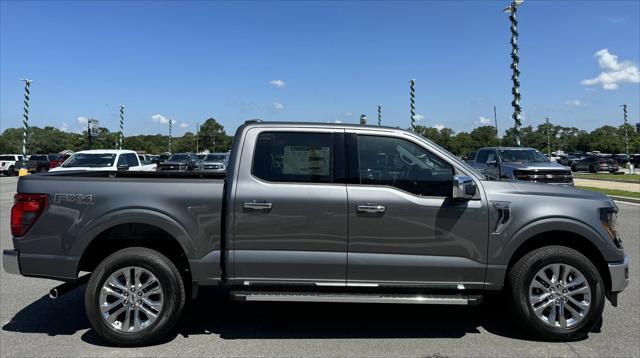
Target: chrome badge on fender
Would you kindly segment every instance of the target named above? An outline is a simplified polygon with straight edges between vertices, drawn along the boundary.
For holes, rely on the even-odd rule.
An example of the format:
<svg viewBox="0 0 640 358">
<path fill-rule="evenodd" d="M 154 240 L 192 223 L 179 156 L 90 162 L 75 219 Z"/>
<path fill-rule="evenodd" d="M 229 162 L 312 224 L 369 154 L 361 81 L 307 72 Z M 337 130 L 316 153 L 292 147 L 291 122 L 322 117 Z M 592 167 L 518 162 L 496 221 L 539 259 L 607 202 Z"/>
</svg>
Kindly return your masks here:
<svg viewBox="0 0 640 358">
<path fill-rule="evenodd" d="M 60 204 L 65 202 L 70 203 L 76 204 L 93 205 L 95 201 L 95 194 L 88 194 L 66 193 L 54 194 L 54 204 Z"/>
</svg>

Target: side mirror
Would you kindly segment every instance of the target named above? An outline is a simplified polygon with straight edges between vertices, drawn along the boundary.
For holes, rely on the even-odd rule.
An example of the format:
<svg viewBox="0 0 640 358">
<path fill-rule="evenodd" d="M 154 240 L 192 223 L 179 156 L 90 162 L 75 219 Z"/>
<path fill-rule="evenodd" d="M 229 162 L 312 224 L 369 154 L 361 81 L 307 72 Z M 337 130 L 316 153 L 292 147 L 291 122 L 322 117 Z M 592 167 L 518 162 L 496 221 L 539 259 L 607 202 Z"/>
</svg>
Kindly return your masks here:
<svg viewBox="0 0 640 358">
<path fill-rule="evenodd" d="M 490 160 L 486 162 L 487 165 L 492 166 L 497 166 L 497 161 L 495 160 Z"/>
<path fill-rule="evenodd" d="M 125 171 L 129 170 L 129 165 L 127 164 L 118 164 L 117 166 L 117 170 L 120 171 Z"/>
<path fill-rule="evenodd" d="M 475 182 L 468 176 L 457 175 L 453 177 L 452 197 L 453 199 L 464 200 L 470 200 L 475 196 L 477 189 Z"/>
</svg>

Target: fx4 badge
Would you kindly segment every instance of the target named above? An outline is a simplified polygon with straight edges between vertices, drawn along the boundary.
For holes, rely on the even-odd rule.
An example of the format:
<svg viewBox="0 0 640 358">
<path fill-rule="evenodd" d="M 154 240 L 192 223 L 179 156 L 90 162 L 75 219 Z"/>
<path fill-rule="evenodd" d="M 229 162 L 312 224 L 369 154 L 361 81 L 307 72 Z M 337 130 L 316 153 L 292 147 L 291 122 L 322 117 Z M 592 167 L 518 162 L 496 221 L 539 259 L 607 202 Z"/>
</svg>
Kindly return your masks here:
<svg viewBox="0 0 640 358">
<path fill-rule="evenodd" d="M 65 202 L 67 203 L 80 204 L 89 205 L 93 205 L 95 201 L 95 194 L 88 194 L 66 193 L 54 194 L 54 204 L 60 204 Z"/>
</svg>

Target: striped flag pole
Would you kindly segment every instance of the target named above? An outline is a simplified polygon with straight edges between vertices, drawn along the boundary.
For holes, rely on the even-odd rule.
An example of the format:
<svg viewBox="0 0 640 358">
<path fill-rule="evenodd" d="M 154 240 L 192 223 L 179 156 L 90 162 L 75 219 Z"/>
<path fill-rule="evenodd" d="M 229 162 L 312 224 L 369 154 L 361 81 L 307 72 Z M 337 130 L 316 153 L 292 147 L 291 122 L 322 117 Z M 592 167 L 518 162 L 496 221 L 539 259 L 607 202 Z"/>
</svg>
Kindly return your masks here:
<svg viewBox="0 0 640 358">
<path fill-rule="evenodd" d="M 30 85 L 33 81 L 29 79 L 20 79 L 25 82 L 25 91 L 23 105 L 23 124 L 22 147 L 22 158 L 26 163 L 26 158 L 27 154 L 26 149 L 28 127 L 29 111 L 30 89 Z"/>
<path fill-rule="evenodd" d="M 415 101 L 415 79 L 411 79 L 410 82 L 410 103 L 411 125 L 411 129 L 414 133 L 416 130 L 416 122 Z"/>
<path fill-rule="evenodd" d="M 172 153 L 172 125 L 173 119 L 169 118 L 169 135 L 168 148 L 168 152 L 171 153 Z"/>
<path fill-rule="evenodd" d="M 123 136 L 124 122 L 124 108 L 126 108 L 122 105 L 120 105 L 120 128 L 118 142 L 118 149 L 122 150 L 123 142 L 124 134 Z"/>
<path fill-rule="evenodd" d="M 521 146 L 521 134 L 520 130 L 521 124 L 521 114 L 522 110 L 520 103 L 521 98 L 519 77 L 520 73 L 519 68 L 519 49 L 517 42 L 519 33 L 518 33 L 517 28 L 518 22 L 516 18 L 517 7 L 523 3 L 523 0 L 514 0 L 508 8 L 504 9 L 504 12 L 509 13 L 509 17 L 511 24 L 510 28 L 511 36 L 511 45 L 512 49 L 511 53 L 512 63 L 510 66 L 512 70 L 512 91 L 513 99 L 511 103 L 514 110 L 512 117 L 514 120 L 514 129 L 517 145 Z"/>
<path fill-rule="evenodd" d="M 378 126 L 381 126 L 382 116 L 382 106 L 380 105 L 378 105 L 378 117 L 377 115 L 378 122 Z"/>
<path fill-rule="evenodd" d="M 630 161 L 629 149 L 628 132 L 628 104 L 624 104 L 620 106 L 623 108 L 624 120 L 624 125 L 625 143 L 626 159 Z M 630 165 L 630 171 L 631 169 L 631 163 Z"/>
</svg>

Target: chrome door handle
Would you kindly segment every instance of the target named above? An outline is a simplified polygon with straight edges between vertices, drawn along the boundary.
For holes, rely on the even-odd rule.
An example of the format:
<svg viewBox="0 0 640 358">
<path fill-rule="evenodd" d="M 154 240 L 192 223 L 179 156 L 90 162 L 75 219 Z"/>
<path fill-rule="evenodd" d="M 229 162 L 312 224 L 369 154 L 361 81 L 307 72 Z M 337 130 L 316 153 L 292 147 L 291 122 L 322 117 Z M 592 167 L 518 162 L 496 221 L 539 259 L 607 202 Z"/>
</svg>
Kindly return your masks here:
<svg viewBox="0 0 640 358">
<path fill-rule="evenodd" d="M 376 204 L 370 205 L 372 204 L 368 204 L 366 205 L 359 205 L 357 206 L 357 210 L 358 212 L 367 213 L 383 213 L 386 211 L 386 207 L 383 205 Z"/>
<path fill-rule="evenodd" d="M 246 202 L 244 203 L 244 207 L 245 209 L 258 210 L 271 210 L 272 208 L 272 203 L 268 202 L 257 202 L 253 201 L 255 202 Z"/>
</svg>

